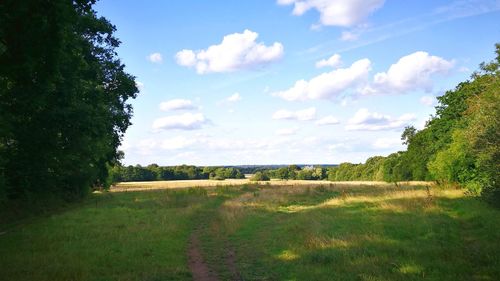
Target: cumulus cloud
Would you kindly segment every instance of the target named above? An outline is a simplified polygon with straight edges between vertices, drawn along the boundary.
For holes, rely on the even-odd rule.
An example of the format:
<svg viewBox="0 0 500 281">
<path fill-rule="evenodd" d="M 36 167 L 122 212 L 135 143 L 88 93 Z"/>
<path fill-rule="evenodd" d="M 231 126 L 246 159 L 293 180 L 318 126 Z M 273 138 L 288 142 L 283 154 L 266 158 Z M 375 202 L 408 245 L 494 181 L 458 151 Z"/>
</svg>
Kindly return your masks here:
<svg viewBox="0 0 500 281">
<path fill-rule="evenodd" d="M 185 110 L 189 110 L 196 109 L 196 107 L 191 100 L 183 99 L 173 99 L 168 101 L 160 103 L 159 108 L 160 106 L 160 110 L 164 111 Z"/>
<path fill-rule="evenodd" d="M 273 114 L 272 118 L 276 120 L 292 120 L 305 121 L 309 121 L 315 119 L 316 115 L 316 108 L 313 107 L 305 109 L 296 111 L 291 111 L 283 109 L 277 111 Z"/>
<path fill-rule="evenodd" d="M 297 81 L 294 86 L 287 90 L 273 93 L 274 96 L 277 96 L 289 101 L 324 99 L 332 99 L 347 91 L 352 87 L 361 86 L 367 79 L 368 74 L 371 69 L 371 62 L 367 59 L 362 59 L 355 62 L 348 68 L 341 68 L 321 74 L 308 81 L 304 80 Z"/>
<path fill-rule="evenodd" d="M 204 50 L 200 50 L 196 51 L 185 49 L 178 52 L 175 57 L 178 64 L 182 66 L 190 67 L 194 67 L 199 74 L 219 72 L 232 72 L 244 69 L 253 68 L 270 63 L 279 59 L 283 56 L 284 48 L 281 43 L 276 42 L 271 45 L 267 46 L 263 43 L 255 42 L 259 34 L 250 30 L 246 30 L 241 33 L 234 33 L 225 36 L 220 44 L 211 46 Z"/>
<path fill-rule="evenodd" d="M 147 57 L 148 60 L 153 63 L 161 63 L 163 60 L 161 53 L 160 53 L 156 52 L 158 53 L 153 53 L 148 56 Z"/>
<path fill-rule="evenodd" d="M 276 131 L 276 135 L 280 136 L 284 136 L 295 135 L 299 129 L 298 127 L 293 127 L 295 128 L 286 128 L 280 129 Z"/>
<path fill-rule="evenodd" d="M 406 114 L 399 116 L 401 117 L 393 118 L 389 115 L 385 115 L 375 112 L 369 112 L 367 109 L 363 108 L 358 110 L 352 118 L 348 120 L 346 130 L 352 131 L 355 130 L 362 130 L 373 131 L 382 130 L 397 129 L 402 128 L 410 124 L 410 122 L 415 121 L 416 117 L 414 114 Z"/>
<path fill-rule="evenodd" d="M 178 64 L 182 66 L 186 66 L 190 67 L 196 65 L 197 60 L 196 58 L 196 54 L 191 50 L 187 50 L 185 49 L 178 52 L 177 53 L 175 57 Z"/>
<path fill-rule="evenodd" d="M 331 115 L 330 115 L 316 121 L 315 123 L 318 125 L 322 126 L 329 125 L 333 125 L 338 124 L 340 123 L 338 119 Z"/>
<path fill-rule="evenodd" d="M 208 123 L 208 121 L 203 114 L 199 113 L 194 114 L 192 113 L 183 113 L 185 114 L 169 116 L 161 118 L 154 120 L 152 127 L 154 131 L 167 130 L 177 129 L 180 130 L 193 130 L 202 128 L 202 126 Z"/>
<path fill-rule="evenodd" d="M 339 54 L 335 54 L 333 55 L 327 59 L 323 59 L 315 63 L 316 68 L 320 68 L 328 66 L 331 67 L 335 68 L 339 67 L 342 63 L 341 61 L 341 57 Z"/>
<path fill-rule="evenodd" d="M 361 23 L 371 14 L 376 10 L 382 7 L 384 3 L 384 0 L 277 0 L 278 5 L 294 5 L 293 15 L 299 16 L 314 8 L 320 15 L 319 23 L 326 26 L 342 26 L 347 27 L 357 25 Z"/>
<path fill-rule="evenodd" d="M 241 100 L 242 99 L 241 95 L 237 92 L 227 98 L 226 99 L 227 102 L 236 102 Z"/>
<path fill-rule="evenodd" d="M 421 97 L 420 100 L 421 103 L 427 106 L 434 106 L 436 103 L 437 102 L 435 97 L 433 96 L 426 95 Z"/>
<path fill-rule="evenodd" d="M 362 94 L 404 93 L 421 89 L 430 92 L 432 89 L 432 83 L 431 76 L 438 74 L 446 74 L 454 65 L 454 61 L 449 61 L 437 56 L 429 55 L 427 52 L 419 51 L 400 58 L 397 63 L 391 65 L 388 71 L 377 73 L 374 77 L 372 84 L 363 89 Z"/>
</svg>

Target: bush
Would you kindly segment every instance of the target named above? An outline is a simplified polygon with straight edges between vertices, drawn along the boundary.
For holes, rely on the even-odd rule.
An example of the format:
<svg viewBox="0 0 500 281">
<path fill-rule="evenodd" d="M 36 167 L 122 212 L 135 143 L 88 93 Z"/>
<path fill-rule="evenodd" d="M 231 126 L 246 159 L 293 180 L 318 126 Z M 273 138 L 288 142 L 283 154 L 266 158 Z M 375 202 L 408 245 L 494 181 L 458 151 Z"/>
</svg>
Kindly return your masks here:
<svg viewBox="0 0 500 281">
<path fill-rule="evenodd" d="M 260 172 L 256 172 L 250 179 L 252 181 L 269 181 L 270 179 L 268 175 L 264 173 L 259 171 Z"/>
</svg>

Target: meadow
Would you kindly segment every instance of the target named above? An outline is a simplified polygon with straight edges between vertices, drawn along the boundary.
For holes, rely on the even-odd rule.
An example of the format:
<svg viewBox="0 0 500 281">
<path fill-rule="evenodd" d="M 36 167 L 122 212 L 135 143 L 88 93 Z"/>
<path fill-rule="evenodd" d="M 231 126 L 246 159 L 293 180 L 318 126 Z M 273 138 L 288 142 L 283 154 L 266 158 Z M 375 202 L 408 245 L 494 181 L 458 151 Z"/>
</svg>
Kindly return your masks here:
<svg viewBox="0 0 500 281">
<path fill-rule="evenodd" d="M 270 280 L 496 280 L 500 274 L 500 212 L 474 197 L 466 196 L 463 189 L 442 188 L 421 183 L 403 184 L 399 186 L 379 183 L 332 183 L 296 181 L 272 181 L 268 183 L 218 181 L 215 185 L 212 181 L 191 183 L 191 187 L 165 182 L 119 184 L 110 192 L 96 193 L 78 205 L 44 216 L 0 227 L 0 274 L 2 280 Z"/>
</svg>

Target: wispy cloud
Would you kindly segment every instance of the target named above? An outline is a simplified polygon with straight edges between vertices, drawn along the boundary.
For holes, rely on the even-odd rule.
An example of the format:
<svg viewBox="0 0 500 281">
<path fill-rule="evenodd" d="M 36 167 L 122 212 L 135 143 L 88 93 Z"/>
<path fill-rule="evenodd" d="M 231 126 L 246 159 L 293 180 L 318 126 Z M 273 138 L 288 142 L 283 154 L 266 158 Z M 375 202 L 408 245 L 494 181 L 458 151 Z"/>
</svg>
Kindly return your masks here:
<svg viewBox="0 0 500 281">
<path fill-rule="evenodd" d="M 315 60 L 325 56 L 334 51 L 340 54 L 382 42 L 390 39 L 399 37 L 429 28 L 439 24 L 465 18 L 477 16 L 500 11 L 500 1 L 496 0 L 464 0 L 455 2 L 434 9 L 426 13 L 392 22 L 387 24 L 356 28 L 354 33 L 358 36 L 366 39 L 360 40 L 354 44 L 346 46 L 337 40 L 329 40 L 323 43 L 308 48 L 296 54 L 307 60 Z M 303 56 L 309 53 L 310 57 Z"/>
</svg>

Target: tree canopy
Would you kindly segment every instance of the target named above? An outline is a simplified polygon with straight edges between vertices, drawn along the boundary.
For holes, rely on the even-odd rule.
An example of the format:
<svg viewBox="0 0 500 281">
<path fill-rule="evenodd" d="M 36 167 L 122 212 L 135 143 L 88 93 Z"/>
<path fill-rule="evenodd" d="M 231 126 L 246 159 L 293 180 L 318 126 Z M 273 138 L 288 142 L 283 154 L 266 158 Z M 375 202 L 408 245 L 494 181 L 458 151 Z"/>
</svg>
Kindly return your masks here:
<svg viewBox="0 0 500 281">
<path fill-rule="evenodd" d="M 0 5 L 0 195 L 2 200 L 19 198 L 51 196 L 75 199 L 84 196 L 92 185 L 106 185 L 107 166 L 118 158 L 117 148 L 125 131 L 130 124 L 132 106 L 126 102 L 136 96 L 137 90 L 133 76 L 126 72 L 115 51 L 121 42 L 113 35 L 115 28 L 107 19 L 97 16 L 92 7 L 94 0 L 59 0 L 49 1 L 31 0 L 23 1 L 5 0 Z"/>
</svg>

